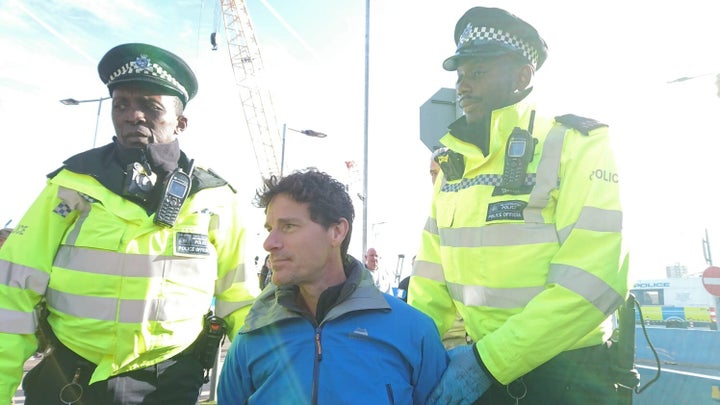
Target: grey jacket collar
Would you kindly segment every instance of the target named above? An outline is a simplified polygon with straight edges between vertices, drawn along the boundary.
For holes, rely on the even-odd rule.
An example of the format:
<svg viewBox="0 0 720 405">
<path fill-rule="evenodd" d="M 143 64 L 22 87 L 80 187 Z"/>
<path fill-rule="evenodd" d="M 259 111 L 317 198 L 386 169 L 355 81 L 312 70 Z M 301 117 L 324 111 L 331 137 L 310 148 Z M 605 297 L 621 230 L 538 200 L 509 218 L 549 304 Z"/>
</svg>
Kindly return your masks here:
<svg viewBox="0 0 720 405">
<path fill-rule="evenodd" d="M 382 310 L 390 310 L 390 306 L 387 301 L 385 295 L 375 287 L 371 275 L 358 260 L 348 256 L 348 262 L 345 267 L 348 277 L 335 305 L 329 311 L 321 323 L 323 323 L 350 312 L 369 309 Z M 302 317 L 301 313 L 279 303 L 279 298 L 287 294 L 295 296 L 299 293 L 296 286 L 285 286 L 279 287 L 271 285 L 260 294 L 251 308 L 239 333 L 245 333 L 253 331 L 285 319 Z"/>
</svg>

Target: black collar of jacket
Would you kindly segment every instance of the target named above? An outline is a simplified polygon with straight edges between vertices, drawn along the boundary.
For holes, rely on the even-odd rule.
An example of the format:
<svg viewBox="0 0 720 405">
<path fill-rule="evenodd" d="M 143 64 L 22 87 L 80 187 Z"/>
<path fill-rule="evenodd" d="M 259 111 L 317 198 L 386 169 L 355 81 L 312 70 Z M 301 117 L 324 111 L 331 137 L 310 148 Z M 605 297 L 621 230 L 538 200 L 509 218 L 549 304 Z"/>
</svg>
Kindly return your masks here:
<svg viewBox="0 0 720 405">
<path fill-rule="evenodd" d="M 482 152 L 486 157 L 488 155 L 489 145 L 489 123 L 486 119 L 477 124 L 473 125 L 468 124 L 465 116 L 464 115 L 448 126 L 449 131 L 452 135 L 461 140 L 476 145 Z"/>
<path fill-rule="evenodd" d="M 126 166 L 122 164 L 115 141 L 104 146 L 82 152 L 71 157 L 63 162 L 63 166 L 48 174 L 47 178 L 53 178 L 63 169 L 76 173 L 90 176 L 94 178 L 109 190 L 118 195 L 123 197 L 123 190 L 126 174 Z M 193 183 L 191 188 L 190 195 L 207 188 L 221 187 L 227 184 L 234 193 L 235 191 L 230 184 L 212 171 L 199 168 L 195 168 L 193 172 Z M 180 157 L 177 165 L 188 172 L 190 163 L 188 158 L 184 152 L 180 151 Z M 150 216 L 154 211 L 156 207 L 147 207 L 139 201 L 127 199 L 144 208 Z"/>
<path fill-rule="evenodd" d="M 486 157 L 489 152 L 490 124 L 491 112 L 479 123 L 472 125 L 467 122 L 465 114 L 448 126 L 449 131 L 452 135 L 461 140 L 475 145 L 479 147 Z M 518 103 L 527 97 L 533 89 L 530 87 L 514 94 L 505 105 L 496 108 L 496 110 Z"/>
</svg>

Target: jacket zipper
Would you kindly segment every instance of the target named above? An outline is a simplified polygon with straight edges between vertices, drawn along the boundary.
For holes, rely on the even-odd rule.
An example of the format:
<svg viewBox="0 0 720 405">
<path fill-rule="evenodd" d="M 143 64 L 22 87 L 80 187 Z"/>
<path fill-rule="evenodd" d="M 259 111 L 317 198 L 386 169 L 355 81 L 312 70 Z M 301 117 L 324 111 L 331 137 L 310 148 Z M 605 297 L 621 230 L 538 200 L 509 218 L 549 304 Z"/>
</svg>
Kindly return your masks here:
<svg viewBox="0 0 720 405">
<path fill-rule="evenodd" d="M 318 326 L 315 330 L 315 353 L 313 374 L 313 378 L 312 397 L 311 404 L 316 405 L 318 404 L 319 368 L 319 364 L 322 359 L 322 351 L 321 334 L 322 326 Z"/>
</svg>

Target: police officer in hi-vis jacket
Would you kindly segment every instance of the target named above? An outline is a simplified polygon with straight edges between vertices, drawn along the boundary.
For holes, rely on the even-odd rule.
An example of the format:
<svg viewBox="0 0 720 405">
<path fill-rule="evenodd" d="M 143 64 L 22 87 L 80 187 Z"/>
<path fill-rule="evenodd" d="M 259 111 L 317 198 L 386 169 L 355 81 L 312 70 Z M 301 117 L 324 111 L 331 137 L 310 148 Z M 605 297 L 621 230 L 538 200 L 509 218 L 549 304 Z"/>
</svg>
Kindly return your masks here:
<svg viewBox="0 0 720 405">
<path fill-rule="evenodd" d="M 120 45 L 108 51 L 99 62 L 98 71 L 112 98 L 112 119 L 116 135 L 109 144 L 74 155 L 48 176 L 47 184 L 12 232 L 0 253 L 0 402 L 10 403 L 23 375 L 23 364 L 36 350 L 38 325 L 53 350 L 23 378 L 25 404 L 139 404 L 143 403 L 196 404 L 208 366 L 203 363 L 209 341 L 198 339 L 214 297 L 214 314 L 223 318 L 230 337 L 235 335 L 253 298 L 244 285 L 243 242 L 245 230 L 239 220 L 235 193 L 228 183 L 208 169 L 198 166 L 180 149 L 179 139 L 188 124 L 184 109 L 199 87 L 193 71 L 179 56 L 151 45 L 133 43 Z M 35 306 L 44 302 L 47 316 L 35 317 Z"/>
<path fill-rule="evenodd" d="M 433 317 L 442 335 L 460 314 L 473 344 L 458 346 L 450 351 L 450 364 L 428 402 L 438 404 L 503 404 L 507 403 L 558 404 L 616 404 L 621 396 L 611 340 L 611 315 L 623 304 L 628 293 L 628 264 L 623 242 L 618 178 L 606 124 L 571 114 L 552 115 L 533 102 L 531 80 L 547 58 L 547 46 L 534 27 L 506 10 L 478 6 L 467 11 L 455 25 L 456 52 L 444 61 L 443 69 L 457 73 L 456 90 L 465 115 L 449 125 L 448 133 L 439 141 L 446 147 L 436 158 L 442 170 L 436 183 L 431 207 L 409 286 L 408 303 Z"/>
</svg>

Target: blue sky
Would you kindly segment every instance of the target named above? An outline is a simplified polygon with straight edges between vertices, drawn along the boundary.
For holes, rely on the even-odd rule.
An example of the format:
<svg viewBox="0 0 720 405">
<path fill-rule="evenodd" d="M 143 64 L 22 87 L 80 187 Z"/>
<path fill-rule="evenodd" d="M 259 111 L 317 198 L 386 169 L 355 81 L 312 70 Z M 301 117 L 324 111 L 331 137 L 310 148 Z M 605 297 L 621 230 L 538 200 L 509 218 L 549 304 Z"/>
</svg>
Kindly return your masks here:
<svg viewBox="0 0 720 405">
<path fill-rule="evenodd" d="M 715 258 L 720 262 L 720 225 L 717 153 L 720 149 L 716 118 L 720 107 L 712 75 L 720 69 L 720 53 L 716 51 L 720 33 L 713 6 L 701 0 L 654 2 L 493 1 L 371 0 L 370 29 L 368 244 L 377 246 L 386 269 L 395 270 L 398 253 L 412 258 L 429 205 L 428 151 L 419 139 L 419 106 L 441 87 L 453 87 L 455 75 L 442 70 L 441 61 L 455 51 L 451 35 L 456 19 L 469 7 L 482 4 L 504 7 L 534 24 L 550 46 L 550 57 L 535 78 L 535 94 L 548 114 L 576 113 L 610 123 L 621 170 L 627 234 L 631 244 L 635 278 L 663 277 L 665 266 L 679 262 L 695 273 L 704 270 L 701 241 L 707 227 Z M 92 146 L 98 103 L 64 106 L 57 101 L 64 98 L 93 99 L 108 95 L 96 73 L 97 60 L 110 48 L 124 42 L 145 42 L 164 47 L 184 57 L 196 71 L 200 84 L 199 96 L 188 105 L 189 128 L 180 145 L 202 165 L 212 167 L 233 183 L 248 200 L 249 255 L 265 256 L 258 243 L 265 233 L 257 224 L 263 215 L 249 204 L 258 176 L 232 74 L 221 20 L 218 25 L 220 50 L 210 51 L 209 37 L 215 26 L 216 1 L 203 0 L 156 1 L 30 0 L 0 0 L 0 115 L 4 124 L 0 144 L 5 171 L 0 175 L 5 189 L 0 200 L 0 222 L 17 221 L 42 187 L 45 174 L 57 168 L 65 158 Z M 272 92 L 277 122 L 299 130 L 309 128 L 329 134 L 322 140 L 288 132 L 286 144 L 286 170 L 315 165 L 357 188 L 362 184 L 346 170 L 345 160 L 363 161 L 365 0 L 246 0 L 266 67 L 265 85 Z M 112 136 L 108 104 L 102 104 L 97 145 L 107 143 Z M 362 256 L 362 203 L 355 199 L 357 216 L 351 253 Z M 670 85 L 665 82 L 678 77 L 707 73 L 711 75 Z"/>
</svg>

